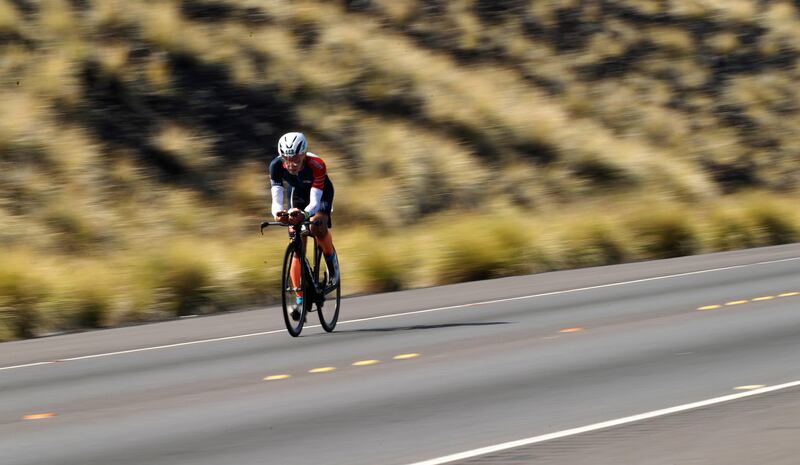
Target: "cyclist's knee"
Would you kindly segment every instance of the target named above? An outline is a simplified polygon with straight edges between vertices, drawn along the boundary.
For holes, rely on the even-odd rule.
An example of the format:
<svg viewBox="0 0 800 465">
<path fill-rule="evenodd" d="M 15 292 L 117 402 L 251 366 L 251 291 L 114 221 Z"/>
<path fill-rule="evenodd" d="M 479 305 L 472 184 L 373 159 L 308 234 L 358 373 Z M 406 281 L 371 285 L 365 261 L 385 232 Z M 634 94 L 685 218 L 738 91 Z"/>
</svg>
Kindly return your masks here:
<svg viewBox="0 0 800 465">
<path fill-rule="evenodd" d="M 310 226 L 311 233 L 316 237 L 320 238 L 324 237 L 327 233 L 327 223 L 328 219 L 327 215 L 321 214 L 316 214 L 313 219 L 317 223 Z"/>
</svg>

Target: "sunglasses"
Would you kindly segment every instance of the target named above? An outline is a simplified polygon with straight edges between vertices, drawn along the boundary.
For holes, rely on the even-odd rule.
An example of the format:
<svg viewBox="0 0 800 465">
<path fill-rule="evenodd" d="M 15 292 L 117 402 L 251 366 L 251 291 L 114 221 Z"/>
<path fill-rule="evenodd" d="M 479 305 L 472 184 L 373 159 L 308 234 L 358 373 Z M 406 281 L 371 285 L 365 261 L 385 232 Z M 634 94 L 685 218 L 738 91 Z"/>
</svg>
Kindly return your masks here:
<svg viewBox="0 0 800 465">
<path fill-rule="evenodd" d="M 280 158 L 285 161 L 289 161 L 291 162 L 298 161 L 305 154 L 296 154 L 292 155 L 281 155 Z"/>
</svg>

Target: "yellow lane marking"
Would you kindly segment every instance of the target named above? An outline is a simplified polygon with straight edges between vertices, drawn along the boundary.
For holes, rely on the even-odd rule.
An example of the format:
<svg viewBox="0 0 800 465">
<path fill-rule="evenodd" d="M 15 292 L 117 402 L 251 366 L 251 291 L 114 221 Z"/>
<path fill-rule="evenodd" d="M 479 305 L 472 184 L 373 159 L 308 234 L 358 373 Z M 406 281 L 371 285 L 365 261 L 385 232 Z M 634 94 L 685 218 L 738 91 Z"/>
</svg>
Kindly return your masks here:
<svg viewBox="0 0 800 465">
<path fill-rule="evenodd" d="M 732 306 L 745 304 L 749 302 L 753 302 L 766 301 L 771 300 L 776 298 L 776 296 L 768 295 L 754 298 L 751 300 L 739 300 L 726 302 L 724 305 L 727 306 Z M 787 297 L 796 296 L 800 295 L 800 292 L 795 291 L 791 292 L 787 292 L 777 295 L 777 297 Z M 708 306 L 698 307 L 697 310 L 710 310 L 717 309 L 722 307 L 722 305 L 706 305 Z"/>
<path fill-rule="evenodd" d="M 561 333 L 569 333 L 580 332 L 584 330 L 584 328 L 579 327 L 575 327 L 573 328 L 566 328 L 559 331 Z"/>
<path fill-rule="evenodd" d="M 421 354 L 415 353 L 406 353 L 408 354 L 403 354 L 397 355 L 392 358 L 395 360 L 404 360 L 418 357 Z"/>
<path fill-rule="evenodd" d="M 321 368 L 316 368 L 309 370 L 309 373 L 323 373 L 333 371 L 337 368 L 334 367 L 319 367 Z"/>
<path fill-rule="evenodd" d="M 266 381 L 280 380 L 287 379 L 291 377 L 291 375 L 285 374 L 281 374 L 279 375 L 273 375 L 262 378 Z"/>
<path fill-rule="evenodd" d="M 364 366 L 373 365 L 378 363 L 381 361 L 372 359 L 373 360 L 365 360 L 357 361 L 352 364 L 354 366 Z"/>
<path fill-rule="evenodd" d="M 37 420 L 50 418 L 55 416 L 55 413 L 40 413 L 38 414 L 34 414 L 26 415 L 22 418 L 25 420 Z"/>
<path fill-rule="evenodd" d="M 717 309 L 721 307 L 721 305 L 706 305 L 708 306 L 699 307 L 698 310 L 710 310 Z"/>
<path fill-rule="evenodd" d="M 762 384 L 757 384 L 755 385 L 748 385 L 740 386 L 733 388 L 736 390 L 750 390 L 759 389 L 767 386 Z"/>
</svg>

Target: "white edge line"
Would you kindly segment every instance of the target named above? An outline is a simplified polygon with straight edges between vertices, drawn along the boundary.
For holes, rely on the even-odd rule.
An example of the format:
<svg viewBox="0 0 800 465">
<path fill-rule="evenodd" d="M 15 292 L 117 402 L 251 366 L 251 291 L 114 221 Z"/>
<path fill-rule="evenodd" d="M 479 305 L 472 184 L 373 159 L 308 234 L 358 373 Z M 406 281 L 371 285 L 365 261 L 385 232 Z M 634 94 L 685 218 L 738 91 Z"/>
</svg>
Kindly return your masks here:
<svg viewBox="0 0 800 465">
<path fill-rule="evenodd" d="M 4 370 L 8 370 L 20 368 L 30 367 L 55 363 L 56 362 L 50 361 L 46 361 L 48 362 L 38 362 L 20 365 L 3 367 L 0 367 L 0 371 Z"/>
<path fill-rule="evenodd" d="M 665 279 L 726 270 L 735 269 L 752 266 L 761 265 L 800 260 L 800 256 L 791 258 L 740 265 L 736 265 L 725 267 L 668 275 L 654 277 L 585 287 L 544 293 L 500 299 L 435 308 L 394 314 L 371 317 L 340 322 L 340 324 L 344 324 L 410 315 L 475 306 L 550 296 L 624 285 Z"/>
<path fill-rule="evenodd" d="M 407 465 L 440 465 L 515 448 L 544 442 L 631 423 L 717 404 L 757 395 L 785 389 L 800 386 L 800 380 L 782 384 L 758 389 L 746 392 L 728 395 L 696 402 L 644 413 L 576 428 L 541 435 L 472 450 L 414 463 Z"/>
<path fill-rule="evenodd" d="M 238 339 L 277 333 L 285 331 L 283 329 L 279 330 L 275 330 L 231 336 L 192 341 L 156 346 L 126 350 L 113 352 L 66 358 L 51 361 L 47 361 L 4 367 L 0 367 L 0 371 L 21 368 L 52 364 L 60 362 L 83 360 L 132 353 L 150 351 L 183 346 L 220 341 Z"/>
<path fill-rule="evenodd" d="M 572 293 L 631 284 L 653 281 L 740 268 L 800 260 L 800 256 L 789 258 L 709 269 L 640 279 L 579 288 L 507 298 L 413 311 L 343 321 L 338 324 L 348 324 L 390 318 L 484 305 Z M 149 347 L 61 359 L 54 361 L 45 361 L 5 367 L 0 367 L 0 371 L 52 364 L 58 362 L 74 361 L 171 348 L 206 343 L 238 339 L 272 334 L 283 333 L 283 329 L 222 337 Z M 320 327 L 320 325 L 311 325 L 306 328 L 313 328 Z"/>
<path fill-rule="evenodd" d="M 282 330 L 275 330 L 231 336 L 192 341 L 187 342 L 164 345 L 126 350 L 114 352 L 75 357 L 56 360 L 58 362 L 75 361 L 109 356 L 149 351 L 205 343 L 223 341 L 278 333 L 285 331 L 281 329 Z"/>
</svg>

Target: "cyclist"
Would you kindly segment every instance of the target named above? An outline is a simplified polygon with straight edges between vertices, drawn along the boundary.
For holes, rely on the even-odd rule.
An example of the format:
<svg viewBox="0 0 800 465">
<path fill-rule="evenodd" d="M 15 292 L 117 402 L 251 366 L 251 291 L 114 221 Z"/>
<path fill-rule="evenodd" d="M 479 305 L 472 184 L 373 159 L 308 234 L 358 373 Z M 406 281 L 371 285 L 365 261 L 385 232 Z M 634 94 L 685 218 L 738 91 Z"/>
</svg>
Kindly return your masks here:
<svg viewBox="0 0 800 465">
<path fill-rule="evenodd" d="M 315 223 L 310 226 L 310 230 L 317 240 L 327 265 L 330 286 L 338 285 L 339 275 L 338 263 L 330 229 L 332 227 L 331 216 L 334 193 L 334 187 L 328 176 L 324 161 L 316 155 L 307 151 L 307 139 L 301 132 L 290 132 L 283 135 L 278 141 L 278 156 L 269 164 L 272 202 L 272 214 L 278 221 L 295 225 L 309 219 Z M 294 288 L 299 288 L 301 269 L 298 257 L 294 257 L 290 272 Z M 289 186 L 289 211 L 284 210 L 284 182 Z M 297 306 L 302 305 L 302 292 L 297 292 Z"/>
</svg>

